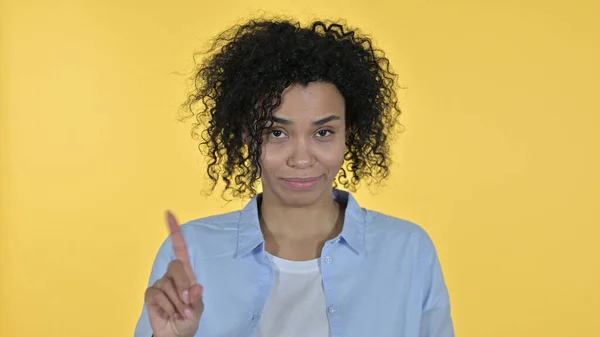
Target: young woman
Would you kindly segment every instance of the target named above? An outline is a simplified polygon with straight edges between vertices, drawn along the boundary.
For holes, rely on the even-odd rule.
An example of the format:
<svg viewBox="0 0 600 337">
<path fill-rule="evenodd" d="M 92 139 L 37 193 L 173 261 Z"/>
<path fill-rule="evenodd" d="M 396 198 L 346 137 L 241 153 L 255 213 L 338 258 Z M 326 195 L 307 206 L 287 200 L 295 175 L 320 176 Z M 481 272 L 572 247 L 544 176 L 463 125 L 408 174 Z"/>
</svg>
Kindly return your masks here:
<svg viewBox="0 0 600 337">
<path fill-rule="evenodd" d="M 134 334 L 139 337 L 200 337 L 227 336 L 262 337 L 366 337 L 454 337 L 449 297 L 436 251 L 431 239 L 421 227 L 403 220 L 362 208 L 350 193 L 336 187 L 352 191 L 362 182 L 375 183 L 387 177 L 389 162 L 389 140 L 400 112 L 394 90 L 396 78 L 382 52 L 373 48 L 371 40 L 339 24 L 316 22 L 306 27 L 291 22 L 265 20 L 234 27 L 218 36 L 208 57 L 196 72 L 196 88 L 187 101 L 198 122 L 194 128 L 203 128 L 202 147 L 209 159 L 208 174 L 214 187 L 220 180 L 234 197 L 251 196 L 251 200 L 243 210 L 192 221 L 180 227 L 171 213 L 167 214 L 171 235 L 160 248 L 153 267 L 142 313 Z M 257 183 L 262 183 L 263 193 L 257 193 Z"/>
</svg>

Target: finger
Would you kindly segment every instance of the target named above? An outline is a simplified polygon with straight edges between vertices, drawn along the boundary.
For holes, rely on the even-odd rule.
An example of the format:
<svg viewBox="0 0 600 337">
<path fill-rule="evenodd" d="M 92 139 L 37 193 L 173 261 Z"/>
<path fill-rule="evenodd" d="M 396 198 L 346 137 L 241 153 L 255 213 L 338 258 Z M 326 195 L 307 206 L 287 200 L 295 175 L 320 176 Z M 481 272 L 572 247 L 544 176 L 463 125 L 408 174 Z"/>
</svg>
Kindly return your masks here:
<svg viewBox="0 0 600 337">
<path fill-rule="evenodd" d="M 146 294 L 146 302 L 149 308 L 154 308 L 162 317 L 166 316 L 170 317 L 174 317 L 176 312 L 176 308 L 165 293 L 160 289 L 153 286 L 147 289 Z"/>
<path fill-rule="evenodd" d="M 200 284 L 196 284 L 192 286 L 191 287 L 189 291 L 190 293 L 190 298 L 194 316 L 199 319 L 202 314 L 204 307 L 203 298 L 202 293 L 203 295 L 203 288 Z"/>
<path fill-rule="evenodd" d="M 180 226 L 174 215 L 169 211 L 167 211 L 167 220 L 170 232 L 172 239 L 172 243 L 176 258 L 180 260 L 185 263 L 189 262 L 189 255 L 186 243 L 182 234 Z"/>
<path fill-rule="evenodd" d="M 191 265 L 189 258 L 189 254 L 185 240 L 178 222 L 173 214 L 169 211 L 167 211 L 167 220 L 171 235 L 174 252 L 177 259 L 183 262 L 187 274 L 192 284 L 196 284 L 196 278 Z"/>
<path fill-rule="evenodd" d="M 158 282 L 156 284 L 156 288 L 159 288 L 167 297 L 171 303 L 176 309 L 176 312 L 180 314 L 183 317 L 185 317 L 185 312 L 188 307 L 184 304 L 179 295 L 176 289 L 175 285 L 173 281 L 170 277 L 166 276 Z"/>
<path fill-rule="evenodd" d="M 170 263 L 168 267 L 167 274 L 173 281 L 178 295 L 180 299 L 184 304 L 188 305 L 190 304 L 189 291 L 190 286 L 192 285 L 190 280 L 185 269 L 182 261 L 179 260 L 175 260 Z"/>
</svg>

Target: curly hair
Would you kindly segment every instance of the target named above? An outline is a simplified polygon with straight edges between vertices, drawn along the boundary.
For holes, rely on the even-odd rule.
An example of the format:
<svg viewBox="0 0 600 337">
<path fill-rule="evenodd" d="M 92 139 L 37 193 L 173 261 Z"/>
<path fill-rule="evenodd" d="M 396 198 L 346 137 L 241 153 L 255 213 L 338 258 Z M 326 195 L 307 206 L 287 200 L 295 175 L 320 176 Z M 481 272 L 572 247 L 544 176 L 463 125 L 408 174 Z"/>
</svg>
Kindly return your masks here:
<svg viewBox="0 0 600 337">
<path fill-rule="evenodd" d="M 207 175 L 211 182 L 211 193 L 221 178 L 225 184 L 223 195 L 228 191 L 235 197 L 251 197 L 255 195 L 261 174 L 260 158 L 262 145 L 262 135 L 272 118 L 272 113 L 280 104 L 283 91 L 292 84 L 306 85 L 310 82 L 320 81 L 334 84 L 345 99 L 347 140 L 344 158 L 345 163 L 334 181 L 334 187 L 341 185 L 354 192 L 362 181 L 380 181 L 388 177 L 390 164 L 389 141 L 400 114 L 395 88 L 397 76 L 391 69 L 389 61 L 381 50 L 374 48 L 371 38 L 338 22 L 316 21 L 306 27 L 290 20 L 266 20 L 262 19 L 236 25 L 216 36 L 203 60 L 193 74 L 194 88 L 182 106 L 190 111 L 186 117 L 196 116 L 192 131 L 194 139 L 201 139 L 198 147 L 203 155 L 208 157 Z"/>
</svg>

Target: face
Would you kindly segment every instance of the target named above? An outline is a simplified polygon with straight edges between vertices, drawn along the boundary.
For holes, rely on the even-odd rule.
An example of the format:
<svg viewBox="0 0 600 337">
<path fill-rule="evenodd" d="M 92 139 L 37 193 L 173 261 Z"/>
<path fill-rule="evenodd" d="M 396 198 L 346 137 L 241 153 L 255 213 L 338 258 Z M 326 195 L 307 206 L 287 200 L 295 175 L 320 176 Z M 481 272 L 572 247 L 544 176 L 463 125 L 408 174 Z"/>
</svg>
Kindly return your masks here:
<svg viewBox="0 0 600 337">
<path fill-rule="evenodd" d="M 312 82 L 306 86 L 292 85 L 283 92 L 281 104 L 273 113 L 273 124 L 265 130 L 261 158 L 263 191 L 265 199 L 276 200 L 283 205 L 295 207 L 307 206 L 332 197 L 332 184 L 344 161 L 345 145 L 345 103 L 343 97 L 333 84 L 318 82 Z"/>
</svg>

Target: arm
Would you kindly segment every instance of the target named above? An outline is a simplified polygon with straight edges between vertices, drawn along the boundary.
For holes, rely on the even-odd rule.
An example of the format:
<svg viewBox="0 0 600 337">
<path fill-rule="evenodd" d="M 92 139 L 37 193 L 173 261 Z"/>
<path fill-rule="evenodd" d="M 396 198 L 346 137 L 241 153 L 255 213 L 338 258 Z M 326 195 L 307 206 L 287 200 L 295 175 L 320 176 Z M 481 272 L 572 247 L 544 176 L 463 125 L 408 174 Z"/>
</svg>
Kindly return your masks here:
<svg viewBox="0 0 600 337">
<path fill-rule="evenodd" d="M 449 295 L 436 249 L 431 239 L 427 237 L 423 245 L 423 260 L 425 268 L 424 288 L 424 297 L 419 337 L 455 337 L 454 330 L 451 311 Z"/>
</svg>

